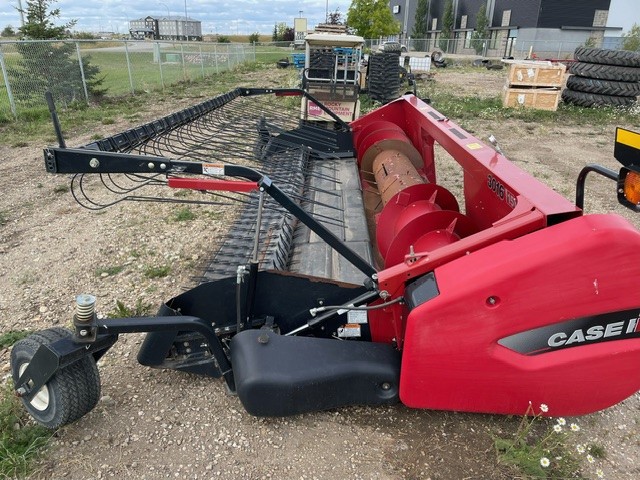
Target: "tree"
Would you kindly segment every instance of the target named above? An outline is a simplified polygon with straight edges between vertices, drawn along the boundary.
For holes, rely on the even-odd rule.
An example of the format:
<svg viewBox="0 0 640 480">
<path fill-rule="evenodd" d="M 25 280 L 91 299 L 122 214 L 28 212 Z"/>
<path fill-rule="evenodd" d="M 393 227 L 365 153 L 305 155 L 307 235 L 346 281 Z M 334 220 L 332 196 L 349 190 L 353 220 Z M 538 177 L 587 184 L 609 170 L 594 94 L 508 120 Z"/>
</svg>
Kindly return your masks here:
<svg viewBox="0 0 640 480">
<path fill-rule="evenodd" d="M 412 31 L 412 38 L 413 36 L 416 50 L 422 51 L 426 50 L 426 40 L 428 29 L 428 15 L 430 0 L 418 0 L 418 2 L 414 19 L 414 25 Z"/>
<path fill-rule="evenodd" d="M 273 37 L 273 41 L 292 41 L 295 36 L 294 29 L 290 27 L 289 28 L 285 22 L 280 22 L 280 23 L 275 24 L 272 39 Z"/>
<path fill-rule="evenodd" d="M 344 21 L 341 13 L 340 13 L 338 8 L 333 12 L 329 12 L 327 20 L 327 24 L 336 25 L 343 25 Z"/>
<path fill-rule="evenodd" d="M 78 100 L 84 100 L 84 88 L 81 73 L 83 72 L 87 91 L 94 97 L 104 94 L 106 90 L 99 88 L 105 78 L 98 77 L 100 72 L 97 66 L 91 64 L 88 56 L 82 57 L 82 72 L 79 61 L 75 44 L 70 42 L 20 42 L 15 45 L 21 58 L 8 71 L 9 76 L 13 79 L 13 83 L 19 87 L 15 89 L 15 96 L 26 106 L 41 105 L 44 91 L 50 91 L 56 101 L 66 104 Z M 27 0 L 25 11 L 27 22 L 18 30 L 29 39 L 58 40 L 65 36 L 68 28 L 75 24 L 75 20 L 57 27 L 53 21 L 61 15 L 59 9 L 50 10 L 50 6 L 58 0 Z"/>
<path fill-rule="evenodd" d="M 452 39 L 452 35 L 454 24 L 454 19 L 453 4 L 452 0 L 447 0 L 445 4 L 442 25 L 440 38 L 439 45 L 443 51 L 448 52 L 449 50 L 449 40 Z"/>
<path fill-rule="evenodd" d="M 5 37 L 13 37 L 17 34 L 16 33 L 15 31 L 11 25 L 7 25 L 2 31 L 0 34 L 0 36 Z"/>
<path fill-rule="evenodd" d="M 258 44 L 260 40 L 260 34 L 257 32 L 253 32 L 253 33 L 249 35 L 249 43 L 254 44 Z"/>
<path fill-rule="evenodd" d="M 634 23 L 629 32 L 624 34 L 621 48 L 624 50 L 635 51 L 640 51 L 640 25 Z"/>
<path fill-rule="evenodd" d="M 27 21 L 19 30 L 22 35 L 30 39 L 60 39 L 66 37 L 66 31 L 75 25 L 76 20 L 73 20 L 63 25 L 55 26 L 53 20 L 60 17 L 60 10 L 57 8 L 49 11 L 51 5 L 58 0 L 26 0 L 27 8 L 19 11 L 26 15 Z"/>
<path fill-rule="evenodd" d="M 476 18 L 476 28 L 472 35 L 471 45 L 475 50 L 478 55 L 483 53 L 485 44 L 488 36 L 488 28 L 489 20 L 487 16 L 486 3 L 483 3 L 479 9 Z"/>
<path fill-rule="evenodd" d="M 400 24 L 393 17 L 388 5 L 388 1 L 382 0 L 353 0 L 349 8 L 347 15 L 347 23 L 350 28 L 354 29 L 357 34 L 365 38 L 369 39 L 398 34 L 400 30 Z"/>
</svg>

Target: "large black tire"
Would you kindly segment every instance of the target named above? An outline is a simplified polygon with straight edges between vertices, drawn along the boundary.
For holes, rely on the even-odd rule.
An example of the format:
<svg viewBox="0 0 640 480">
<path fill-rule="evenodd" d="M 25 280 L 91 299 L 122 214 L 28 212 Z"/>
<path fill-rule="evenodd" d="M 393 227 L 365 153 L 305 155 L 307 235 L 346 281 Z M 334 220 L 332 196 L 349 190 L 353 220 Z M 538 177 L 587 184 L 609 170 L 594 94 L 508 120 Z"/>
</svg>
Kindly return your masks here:
<svg viewBox="0 0 640 480">
<path fill-rule="evenodd" d="M 100 382 L 99 373 L 93 356 L 89 355 L 58 371 L 36 395 L 30 402 L 23 399 L 23 404 L 31 416 L 39 423 L 48 429 L 55 429 L 79 419 L 94 408 L 100 397 Z M 15 344 L 11 353 L 11 365 L 13 380 L 16 382 L 33 357 L 40 345 L 53 343 L 62 338 L 69 337 L 73 334 L 64 328 L 51 328 L 33 334 Z"/>
<path fill-rule="evenodd" d="M 627 97 L 635 97 L 640 95 L 640 82 L 619 82 L 615 81 L 594 79 L 575 75 L 571 75 L 567 80 L 567 86 L 570 90 L 606 95 L 611 95 Z"/>
<path fill-rule="evenodd" d="M 618 66 L 595 64 L 596 63 L 574 62 L 569 67 L 569 73 L 591 78 L 606 80 L 622 81 L 627 82 L 636 82 L 640 81 L 640 68 Z"/>
<path fill-rule="evenodd" d="M 567 88 L 562 91 L 562 99 L 567 103 L 571 103 L 583 107 L 604 106 L 625 107 L 633 105 L 635 98 L 609 95 L 602 95 L 577 91 Z"/>
<path fill-rule="evenodd" d="M 594 48 L 582 47 L 577 47 L 574 53 L 574 57 L 577 61 L 598 64 L 613 65 L 629 67 L 640 67 L 640 52 Z"/>
</svg>

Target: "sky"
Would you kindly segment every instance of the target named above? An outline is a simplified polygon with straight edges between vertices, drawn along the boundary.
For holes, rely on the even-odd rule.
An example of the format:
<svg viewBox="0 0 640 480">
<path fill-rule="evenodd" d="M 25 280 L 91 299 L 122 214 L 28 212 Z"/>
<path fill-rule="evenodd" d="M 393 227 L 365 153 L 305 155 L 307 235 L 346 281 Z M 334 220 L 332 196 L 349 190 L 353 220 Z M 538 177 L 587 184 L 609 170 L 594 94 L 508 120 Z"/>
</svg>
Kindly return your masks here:
<svg viewBox="0 0 640 480">
<path fill-rule="evenodd" d="M 307 0 L 303 1 L 281 0 L 149 0 L 142 1 L 130 0 L 60 0 L 51 6 L 60 9 L 61 15 L 56 24 L 62 24 L 77 18 L 76 31 L 111 31 L 122 34 L 128 33 L 128 21 L 148 16 L 185 15 L 185 3 L 188 16 L 201 21 L 203 34 L 249 34 L 257 31 L 264 34 L 271 34 L 275 23 L 284 22 L 293 27 L 295 17 L 307 18 L 310 28 L 324 21 L 327 11 L 332 12 L 338 9 L 345 17 L 351 0 Z M 20 26 L 20 15 L 16 9 L 20 0 L 0 0 L 0 30 L 9 24 L 16 29 Z M 26 9 L 26 0 L 22 0 L 22 6 Z"/>
<path fill-rule="evenodd" d="M 128 21 L 147 16 L 185 15 L 185 3 L 188 16 L 201 21 L 203 34 L 249 34 L 257 31 L 264 34 L 271 34 L 274 24 L 284 22 L 293 27 L 294 17 L 301 16 L 308 19 L 309 29 L 325 20 L 326 11 L 332 12 L 338 9 L 345 17 L 351 0 L 310 0 L 303 1 L 279 0 L 146 0 L 141 2 L 134 0 L 60 0 L 52 5 L 61 11 L 60 21 L 56 24 L 63 24 L 73 19 L 78 19 L 74 30 L 91 32 L 110 31 L 122 34 L 128 33 Z M 623 31 L 628 31 L 634 23 L 640 24 L 640 15 L 639 0 L 611 0 L 608 26 L 623 27 Z M 16 8 L 20 1 L 26 8 L 26 0 L 0 0 L 0 29 L 10 25 L 16 28 L 20 26 L 20 16 Z"/>
</svg>

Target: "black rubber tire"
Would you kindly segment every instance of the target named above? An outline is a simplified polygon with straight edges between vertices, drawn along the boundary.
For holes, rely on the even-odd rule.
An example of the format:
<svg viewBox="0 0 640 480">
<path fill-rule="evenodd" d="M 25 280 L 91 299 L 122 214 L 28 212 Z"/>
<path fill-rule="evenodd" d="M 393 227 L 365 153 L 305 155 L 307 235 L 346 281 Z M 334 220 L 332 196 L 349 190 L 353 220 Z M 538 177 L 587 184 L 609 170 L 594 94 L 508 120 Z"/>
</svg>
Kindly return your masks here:
<svg viewBox="0 0 640 480">
<path fill-rule="evenodd" d="M 577 61 L 598 64 L 613 65 L 631 67 L 640 67 L 640 52 L 583 47 L 577 47 L 574 53 L 574 57 Z"/>
<path fill-rule="evenodd" d="M 562 98 L 565 103 L 570 103 L 584 107 L 598 107 L 602 106 L 625 107 L 632 106 L 635 102 L 635 98 L 609 95 L 602 95 L 577 91 L 567 88 L 562 91 Z"/>
<path fill-rule="evenodd" d="M 609 80 L 602 80 L 574 75 L 570 75 L 567 80 L 567 87 L 574 91 L 578 91 L 606 95 L 611 95 L 627 97 L 637 97 L 640 93 L 640 82 L 621 82 Z"/>
<path fill-rule="evenodd" d="M 382 52 L 387 53 L 401 53 L 402 49 L 402 48 L 401 44 L 392 43 L 388 43 L 383 45 L 383 47 Z"/>
<path fill-rule="evenodd" d="M 30 402 L 23 400 L 23 404 L 31 416 L 39 423 L 48 429 L 55 429 L 79 419 L 94 408 L 100 397 L 100 382 L 99 373 L 93 356 L 89 355 L 58 371 L 42 389 L 46 389 L 47 401 L 34 399 Z M 13 379 L 16 383 L 20 375 L 20 370 L 30 362 L 40 345 L 53 343 L 59 339 L 72 336 L 71 331 L 61 328 L 51 328 L 33 334 L 18 342 L 13 346 L 11 354 L 11 366 Z"/>
<path fill-rule="evenodd" d="M 574 62 L 569 67 L 569 73 L 575 74 L 580 76 L 604 80 L 608 80 L 628 82 L 636 82 L 640 81 L 640 68 L 606 65 L 592 63 L 578 62 Z"/>
</svg>

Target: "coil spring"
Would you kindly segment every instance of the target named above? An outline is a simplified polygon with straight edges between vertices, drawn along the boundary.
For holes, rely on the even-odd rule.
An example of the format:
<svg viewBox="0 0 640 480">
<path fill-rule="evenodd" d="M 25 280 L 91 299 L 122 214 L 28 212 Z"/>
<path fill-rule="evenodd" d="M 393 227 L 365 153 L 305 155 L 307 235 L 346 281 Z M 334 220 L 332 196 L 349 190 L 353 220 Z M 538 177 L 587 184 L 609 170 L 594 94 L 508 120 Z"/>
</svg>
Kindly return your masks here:
<svg viewBox="0 0 640 480">
<path fill-rule="evenodd" d="M 77 321 L 82 322 L 86 322 L 90 321 L 93 317 L 95 310 L 96 297 L 92 295 L 86 294 L 81 294 L 76 297 L 76 312 L 75 316 Z"/>
</svg>

